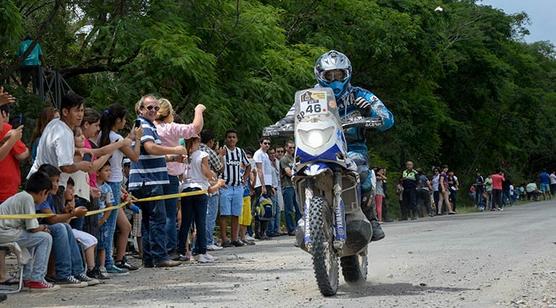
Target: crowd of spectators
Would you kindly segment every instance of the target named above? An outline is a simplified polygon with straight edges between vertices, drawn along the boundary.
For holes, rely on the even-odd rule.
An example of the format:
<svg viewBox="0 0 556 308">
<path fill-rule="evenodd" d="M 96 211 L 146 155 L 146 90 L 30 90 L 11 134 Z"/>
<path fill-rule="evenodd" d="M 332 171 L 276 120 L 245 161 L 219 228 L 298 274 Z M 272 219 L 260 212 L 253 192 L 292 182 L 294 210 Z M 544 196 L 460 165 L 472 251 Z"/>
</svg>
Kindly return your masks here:
<svg viewBox="0 0 556 308">
<path fill-rule="evenodd" d="M 100 111 L 86 107 L 82 97 L 72 92 L 63 96 L 60 110 L 48 107 L 40 114 L 34 129 L 30 151 L 22 141 L 23 126 L 14 128 L 9 124 L 11 107 L 16 98 L 0 89 L 0 119 L 2 143 L 0 147 L 0 215 L 48 213 L 47 218 L 19 219 L 0 219 L 0 243 L 14 242 L 31 252 L 33 261 L 25 265 L 24 286 L 30 290 L 54 290 L 60 287 L 83 287 L 95 285 L 113 276 L 126 275 L 140 268 L 126 258 L 131 254 L 140 259 L 143 268 L 173 267 L 194 259 L 202 264 L 218 261 L 208 251 L 255 244 L 255 239 L 261 240 L 284 235 L 293 236 L 300 214 L 291 180 L 294 146 L 293 141 L 274 148 L 268 138 L 260 139 L 260 147 L 256 152 L 238 147 L 238 132 L 231 128 L 225 134 L 223 147 L 209 129 L 203 129 L 205 105 L 196 105 L 192 124 L 181 124 L 169 100 L 151 95 L 142 96 L 135 106 L 136 120 L 127 126 L 128 111 L 119 104 L 113 104 Z M 33 161 L 23 191 L 19 192 L 22 178 L 19 163 L 28 159 Z M 0 267 L 0 284 L 13 283 L 1 262 Z M 189 193 L 181 198 L 156 198 L 182 192 Z M 219 239 L 214 235 L 217 221 L 220 229 Z M 100 214 L 88 215 L 93 210 L 106 210 Z M 286 230 L 282 230 L 282 217 L 285 221 Z M 130 133 L 125 137 L 121 133 L 125 131 Z"/>
</svg>

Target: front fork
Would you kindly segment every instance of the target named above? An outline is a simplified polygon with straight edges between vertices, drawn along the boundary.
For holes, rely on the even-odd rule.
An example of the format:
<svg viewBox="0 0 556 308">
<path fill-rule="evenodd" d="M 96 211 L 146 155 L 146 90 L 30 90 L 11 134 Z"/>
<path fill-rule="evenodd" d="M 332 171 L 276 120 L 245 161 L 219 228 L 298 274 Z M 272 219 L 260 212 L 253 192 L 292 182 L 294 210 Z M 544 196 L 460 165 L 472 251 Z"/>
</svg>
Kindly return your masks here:
<svg viewBox="0 0 556 308">
<path fill-rule="evenodd" d="M 341 196 L 342 194 L 342 176 L 341 172 L 334 172 L 334 210 L 335 216 L 334 225 L 335 231 L 334 246 L 337 250 L 341 250 L 347 238 L 346 231 L 346 224 L 345 205 Z"/>
<path fill-rule="evenodd" d="M 341 197 L 342 191 L 342 176 L 341 172 L 334 172 L 334 184 L 333 188 L 334 194 L 333 202 L 334 216 L 333 222 L 334 226 L 334 235 L 333 244 L 336 250 L 341 250 L 347 238 L 346 230 L 345 206 Z M 307 184 L 305 190 L 305 198 L 304 211 L 305 215 L 304 236 L 304 242 L 309 252 L 312 242 L 310 224 L 310 218 L 308 215 L 311 202 L 314 195 L 312 179 L 307 181 Z"/>
</svg>

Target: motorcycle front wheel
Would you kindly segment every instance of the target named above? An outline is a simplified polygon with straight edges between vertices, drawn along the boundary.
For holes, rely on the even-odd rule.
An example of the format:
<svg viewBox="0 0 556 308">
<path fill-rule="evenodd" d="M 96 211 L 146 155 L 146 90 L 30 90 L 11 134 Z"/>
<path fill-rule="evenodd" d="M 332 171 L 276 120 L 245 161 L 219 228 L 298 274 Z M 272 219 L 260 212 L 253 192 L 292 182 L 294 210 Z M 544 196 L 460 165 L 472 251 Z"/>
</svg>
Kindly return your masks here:
<svg viewBox="0 0 556 308">
<path fill-rule="evenodd" d="M 333 240 L 332 211 L 326 204 L 325 200 L 320 197 L 316 196 L 311 199 L 308 213 L 309 217 L 310 229 L 312 244 L 311 252 L 315 277 L 321 293 L 325 296 L 332 296 L 336 294 L 339 282 L 339 274 L 338 257 L 333 244 Z"/>
</svg>

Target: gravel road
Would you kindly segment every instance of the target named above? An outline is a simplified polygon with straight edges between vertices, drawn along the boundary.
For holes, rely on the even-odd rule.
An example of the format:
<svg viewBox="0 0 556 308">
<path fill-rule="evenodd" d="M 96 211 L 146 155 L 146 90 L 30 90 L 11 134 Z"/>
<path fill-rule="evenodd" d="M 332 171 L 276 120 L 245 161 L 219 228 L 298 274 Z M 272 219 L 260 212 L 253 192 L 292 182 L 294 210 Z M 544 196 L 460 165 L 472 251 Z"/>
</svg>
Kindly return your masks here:
<svg viewBox="0 0 556 308">
<path fill-rule="evenodd" d="M 89 306 L 212 307 L 290 307 L 298 306 L 313 307 L 556 307 L 556 202 L 549 201 L 508 208 L 502 212 L 477 213 L 462 215 L 438 217 L 416 221 L 385 224 L 386 239 L 371 245 L 368 283 L 356 288 L 349 287 L 342 282 L 337 296 L 323 299 L 318 290 L 313 276 L 310 255 L 293 246 L 293 237 L 281 237 L 276 240 L 258 242 L 256 246 L 226 249 L 214 254 L 220 258 L 219 263 L 208 265 L 189 263 L 173 269 L 142 269 L 127 276 L 113 278 L 105 284 L 81 289 L 64 289 L 49 293 L 22 293 L 9 296 L 8 300 L 0 304 L 9 307 Z"/>
</svg>

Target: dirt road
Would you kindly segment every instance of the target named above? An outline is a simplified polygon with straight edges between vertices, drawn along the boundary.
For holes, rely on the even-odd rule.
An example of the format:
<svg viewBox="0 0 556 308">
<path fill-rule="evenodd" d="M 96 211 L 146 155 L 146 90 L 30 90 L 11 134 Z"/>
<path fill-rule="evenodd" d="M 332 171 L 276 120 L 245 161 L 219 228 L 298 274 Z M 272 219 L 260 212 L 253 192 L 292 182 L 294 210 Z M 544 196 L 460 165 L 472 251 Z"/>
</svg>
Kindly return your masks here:
<svg viewBox="0 0 556 308">
<path fill-rule="evenodd" d="M 90 306 L 213 307 L 429 307 L 556 307 L 556 202 L 539 202 L 528 205 L 509 208 L 502 212 L 479 213 L 426 219 L 420 221 L 384 224 L 387 238 L 370 246 L 370 261 L 368 283 L 358 288 L 349 288 L 343 281 L 337 296 L 323 299 L 318 290 L 313 275 L 310 256 L 293 246 L 293 237 L 281 237 L 276 240 L 258 242 L 256 246 L 228 249 L 215 253 L 220 259 L 218 263 L 210 265 L 188 264 L 172 269 L 142 269 L 127 276 L 114 278 L 102 285 L 80 289 L 65 289 L 46 294 L 24 292 L 11 296 L 1 304 L 10 307 Z"/>
</svg>

